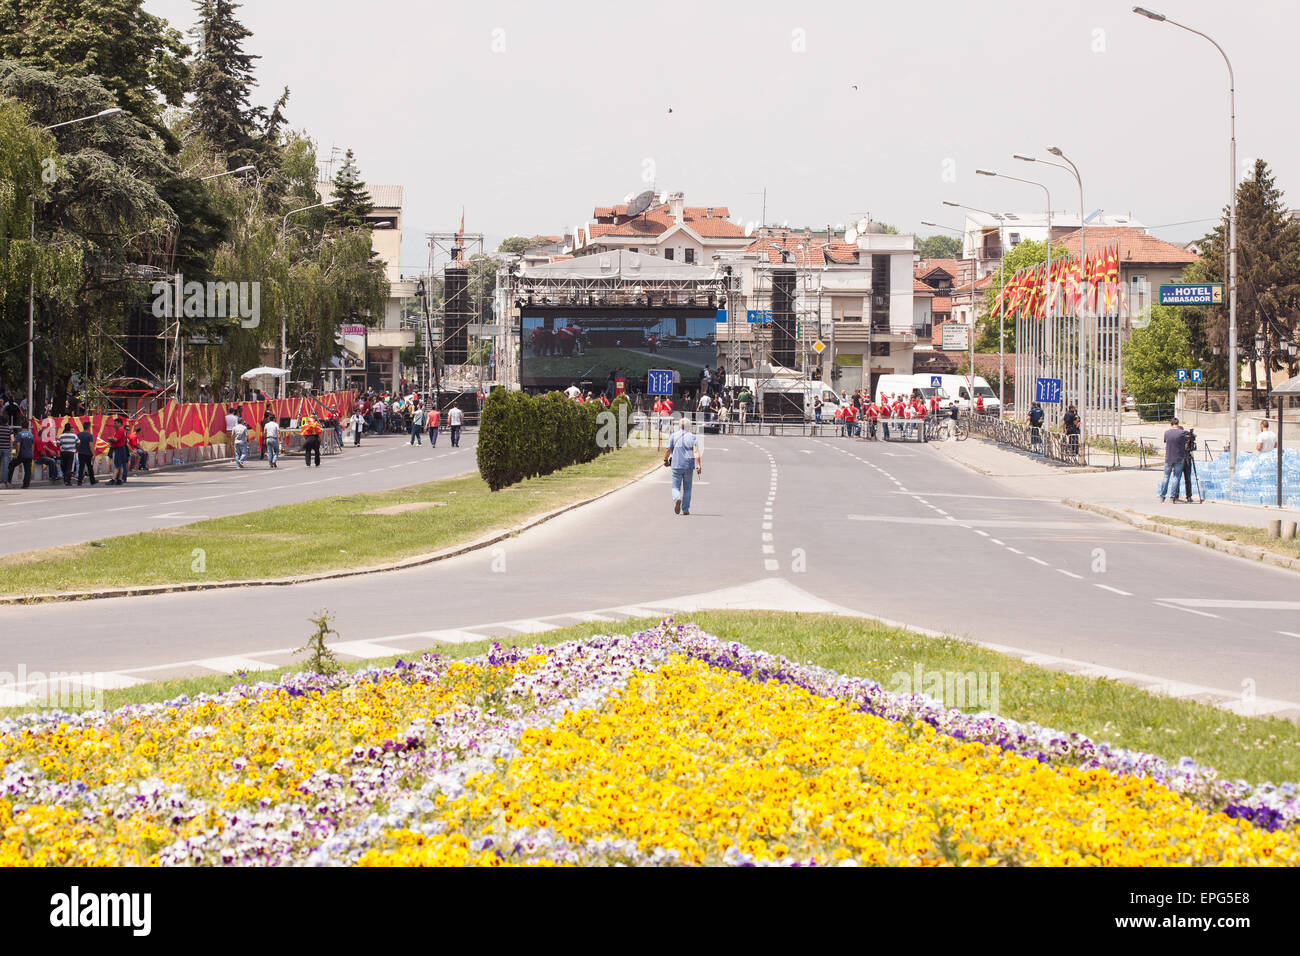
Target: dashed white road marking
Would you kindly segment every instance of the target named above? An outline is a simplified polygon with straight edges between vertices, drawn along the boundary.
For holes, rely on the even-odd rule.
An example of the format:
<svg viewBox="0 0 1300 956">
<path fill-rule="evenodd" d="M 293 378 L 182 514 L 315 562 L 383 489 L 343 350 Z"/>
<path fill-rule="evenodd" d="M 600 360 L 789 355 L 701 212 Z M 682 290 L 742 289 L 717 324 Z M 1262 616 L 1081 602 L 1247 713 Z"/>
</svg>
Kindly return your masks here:
<svg viewBox="0 0 1300 956">
<path fill-rule="evenodd" d="M 1207 612 L 1198 610 L 1191 608 L 1178 605 L 1164 603 L 1157 601 L 1156 605 L 1164 608 L 1175 609 L 1200 616 L 1211 618 L 1220 619 L 1220 616 Z"/>
<path fill-rule="evenodd" d="M 1284 636 L 1287 636 L 1296 638 L 1300 638 L 1300 633 L 1279 630 L 1277 633 Z"/>
<path fill-rule="evenodd" d="M 1107 585 L 1095 583 L 1096 587 L 1124 596 L 1132 596 L 1132 593 Z"/>
<path fill-rule="evenodd" d="M 1036 557 L 1028 555 L 1024 555 L 1027 559 L 1043 566 L 1050 566 L 1048 562 Z"/>
<path fill-rule="evenodd" d="M 1082 576 L 1078 574 L 1061 568 L 1056 568 L 1058 572 L 1075 579 L 1082 579 Z"/>
</svg>

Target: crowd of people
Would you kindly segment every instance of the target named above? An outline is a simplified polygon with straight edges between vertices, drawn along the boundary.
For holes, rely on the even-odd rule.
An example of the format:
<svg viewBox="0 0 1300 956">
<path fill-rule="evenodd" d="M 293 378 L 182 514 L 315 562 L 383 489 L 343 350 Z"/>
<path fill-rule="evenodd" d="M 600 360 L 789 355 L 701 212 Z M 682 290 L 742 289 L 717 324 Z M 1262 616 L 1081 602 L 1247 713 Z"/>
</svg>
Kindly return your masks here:
<svg viewBox="0 0 1300 956">
<path fill-rule="evenodd" d="M 70 486 L 74 479 L 79 487 L 88 482 L 92 486 L 100 482 L 95 475 L 95 458 L 106 453 L 112 465 L 112 478 L 106 482 L 112 485 L 125 485 L 131 472 L 148 472 L 148 453 L 141 445 L 141 430 L 138 424 L 131 424 L 122 416 L 115 417 L 109 430 L 103 438 L 95 436 L 90 419 L 65 423 L 61 432 L 55 434 L 51 428 L 41 429 L 39 423 L 19 415 L 1 414 L 0 419 L 0 478 L 6 488 L 12 488 L 16 472 L 22 471 L 22 489 L 30 488 L 33 478 Z"/>
</svg>

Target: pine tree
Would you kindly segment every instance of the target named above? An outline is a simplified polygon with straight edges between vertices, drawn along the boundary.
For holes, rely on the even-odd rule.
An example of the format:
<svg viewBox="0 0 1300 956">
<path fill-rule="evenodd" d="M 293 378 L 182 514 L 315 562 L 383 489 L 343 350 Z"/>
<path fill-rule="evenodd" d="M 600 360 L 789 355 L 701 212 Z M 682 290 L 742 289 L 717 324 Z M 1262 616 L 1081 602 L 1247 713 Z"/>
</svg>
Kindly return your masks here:
<svg viewBox="0 0 1300 956">
<path fill-rule="evenodd" d="M 1254 338 L 1262 330 L 1270 343 L 1272 363 L 1266 371 L 1265 389 L 1270 386 L 1273 370 L 1288 369 L 1285 357 L 1278 345 L 1284 337 L 1294 340 L 1297 334 L 1297 315 L 1300 311 L 1300 224 L 1292 220 L 1283 196 L 1265 160 L 1257 159 L 1251 175 L 1239 184 L 1237 193 L 1238 259 L 1238 355 L 1248 362 L 1254 354 Z M 1209 281 L 1227 282 L 1226 256 L 1228 226 L 1226 217 L 1204 241 L 1205 274 Z M 1210 318 L 1208 336 L 1212 344 L 1222 344 L 1225 355 L 1228 336 L 1228 307 L 1216 307 Z M 1261 404 L 1257 362 L 1250 361 L 1252 403 L 1259 408 Z"/>
<path fill-rule="evenodd" d="M 253 62 L 259 57 L 244 52 L 242 44 L 251 34 L 234 15 L 240 5 L 229 0 L 195 0 L 199 21 L 194 30 L 198 58 L 193 70 L 193 126 L 226 158 L 227 168 L 236 168 L 251 159 L 255 137 L 254 118 L 258 112 L 249 108 L 249 91 L 254 82 Z"/>
<path fill-rule="evenodd" d="M 371 198 L 365 187 L 355 162 L 353 150 L 347 149 L 344 160 L 333 181 L 333 193 L 334 201 L 329 208 L 330 218 L 337 226 L 344 227 L 361 227 L 373 210 Z"/>
</svg>

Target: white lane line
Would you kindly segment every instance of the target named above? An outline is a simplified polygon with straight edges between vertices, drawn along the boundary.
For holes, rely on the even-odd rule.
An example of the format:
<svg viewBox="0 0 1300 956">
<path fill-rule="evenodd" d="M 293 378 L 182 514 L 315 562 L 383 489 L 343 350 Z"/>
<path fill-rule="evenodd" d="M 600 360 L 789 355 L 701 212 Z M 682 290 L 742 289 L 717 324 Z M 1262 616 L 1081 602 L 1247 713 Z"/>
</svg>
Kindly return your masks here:
<svg viewBox="0 0 1300 956">
<path fill-rule="evenodd" d="M 1033 556 L 1025 555 L 1027 559 L 1043 566 L 1050 566 L 1048 562 Z"/>
<path fill-rule="evenodd" d="M 1170 609 L 1175 609 L 1207 618 L 1221 619 L 1220 616 L 1208 612 L 1196 610 L 1192 608 L 1185 607 L 1178 605 L 1168 604 L 1156 601 L 1156 605 L 1162 607 Z"/>
<path fill-rule="evenodd" d="M 248 657 L 240 656 L 227 656 L 206 659 L 197 661 L 197 665 L 207 669 L 227 674 L 239 671 L 259 671 L 273 669 L 276 665 L 271 664 Z"/>
<path fill-rule="evenodd" d="M 1001 546 L 1005 546 L 1004 542 L 998 539 L 994 538 L 990 538 L 990 541 L 995 544 Z"/>
<path fill-rule="evenodd" d="M 771 530 L 772 526 L 772 523 L 766 521 L 761 523 L 762 530 Z"/>
<path fill-rule="evenodd" d="M 1108 585 L 1100 584 L 1096 584 L 1093 586 L 1124 596 L 1132 596 L 1132 593 Z"/>
<path fill-rule="evenodd" d="M 764 562 L 765 570 L 770 571 L 775 571 L 779 570 L 779 564 L 777 560 L 771 559 L 766 559 Z"/>
<path fill-rule="evenodd" d="M 1058 572 L 1063 574 L 1074 579 L 1082 579 L 1082 576 L 1078 574 L 1061 568 L 1056 568 Z"/>
<path fill-rule="evenodd" d="M 330 650 L 349 656 L 361 658 L 385 657 L 404 654 L 410 652 L 402 648 L 396 648 L 368 641 L 354 641 L 329 644 Z"/>
<path fill-rule="evenodd" d="M 1300 633 L 1280 630 L 1276 632 L 1281 635 L 1286 636 L 1297 638 L 1300 638 Z"/>
<path fill-rule="evenodd" d="M 1023 555 L 1023 552 L 1015 548 L 1010 546 L 1006 546 L 1008 551 L 1015 554 L 1019 555 Z"/>
<path fill-rule="evenodd" d="M 973 529 L 977 534 L 986 537 L 990 537 L 989 533 L 985 531 L 978 529 Z"/>
<path fill-rule="evenodd" d="M 1155 600 L 1188 607 L 1230 609 L 1287 610 L 1300 610 L 1300 601 L 1274 600 L 1240 600 L 1222 599 L 1161 597 Z"/>
<path fill-rule="evenodd" d="M 373 473 L 378 472 L 383 470 L 383 467 L 378 467 L 380 468 L 371 469 L 367 472 L 369 473 Z"/>
</svg>

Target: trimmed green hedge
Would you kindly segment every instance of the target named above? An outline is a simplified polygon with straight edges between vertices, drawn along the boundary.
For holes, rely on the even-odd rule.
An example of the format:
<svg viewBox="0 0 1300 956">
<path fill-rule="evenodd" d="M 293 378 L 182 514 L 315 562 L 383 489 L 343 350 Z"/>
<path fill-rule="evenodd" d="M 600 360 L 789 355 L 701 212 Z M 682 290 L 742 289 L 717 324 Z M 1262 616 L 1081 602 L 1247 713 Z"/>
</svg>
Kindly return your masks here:
<svg viewBox="0 0 1300 956">
<path fill-rule="evenodd" d="M 619 396 L 609 410 L 597 402 L 582 404 L 572 401 L 557 391 L 536 397 L 498 387 L 488 397 L 483 409 L 477 442 L 477 460 L 480 473 L 493 492 L 528 478 L 549 474 L 570 465 L 590 461 L 599 455 L 625 444 L 632 414 L 632 406 L 626 396 Z"/>
</svg>

